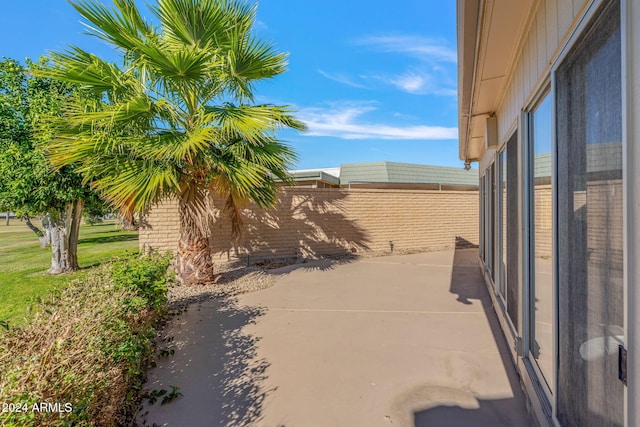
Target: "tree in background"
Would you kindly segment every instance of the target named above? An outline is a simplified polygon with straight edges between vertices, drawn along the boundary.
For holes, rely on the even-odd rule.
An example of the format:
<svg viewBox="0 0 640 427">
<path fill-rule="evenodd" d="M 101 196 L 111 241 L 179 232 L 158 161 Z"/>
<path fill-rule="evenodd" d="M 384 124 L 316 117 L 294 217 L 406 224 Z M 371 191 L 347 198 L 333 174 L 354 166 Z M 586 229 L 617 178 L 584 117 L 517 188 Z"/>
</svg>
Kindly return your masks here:
<svg viewBox="0 0 640 427">
<path fill-rule="evenodd" d="M 68 167 L 54 170 L 38 144 L 50 136 L 36 130 L 38 123 L 48 117 L 62 115 L 63 100 L 77 91 L 71 84 L 31 75 L 31 71 L 41 69 L 47 62 L 34 63 L 28 60 L 25 67 L 12 59 L 0 60 L 0 205 L 3 210 L 13 210 L 38 237 L 43 247 L 52 246 L 52 262 L 49 273 L 56 274 L 78 269 L 77 248 L 80 220 L 86 198 L 90 198 L 94 204 L 103 204 L 82 180 L 81 176 Z M 30 219 L 39 216 L 43 218 L 44 229 L 38 228 Z"/>
<path fill-rule="evenodd" d="M 179 204 L 180 237 L 176 263 L 178 278 L 188 284 L 212 282 L 214 278 L 208 230 L 211 219 L 209 194 L 222 196 L 236 236 L 241 230 L 240 207 L 250 199 L 262 207 L 274 205 L 277 188 L 274 177 L 289 181 L 286 171 L 295 157 L 295 152 L 276 138 L 276 131 L 283 126 L 303 130 L 303 124 L 294 119 L 288 107 L 254 103 L 254 83 L 285 72 L 286 54 L 277 52 L 273 46 L 255 37 L 252 30 L 256 17 L 256 8 L 234 0 L 160 0 L 150 8 L 159 25 L 153 25 L 142 17 L 133 0 L 114 0 L 113 8 L 91 0 L 70 2 L 87 22 L 89 33 L 112 45 L 120 55 L 120 64 L 108 62 L 77 47 L 52 55 L 52 65 L 40 75 L 88 88 L 102 103 L 90 109 L 73 99 L 65 106 L 65 118 L 52 124 L 58 135 L 48 146 L 51 161 L 58 167 L 73 166 L 128 218 L 166 197 L 177 197 Z"/>
</svg>

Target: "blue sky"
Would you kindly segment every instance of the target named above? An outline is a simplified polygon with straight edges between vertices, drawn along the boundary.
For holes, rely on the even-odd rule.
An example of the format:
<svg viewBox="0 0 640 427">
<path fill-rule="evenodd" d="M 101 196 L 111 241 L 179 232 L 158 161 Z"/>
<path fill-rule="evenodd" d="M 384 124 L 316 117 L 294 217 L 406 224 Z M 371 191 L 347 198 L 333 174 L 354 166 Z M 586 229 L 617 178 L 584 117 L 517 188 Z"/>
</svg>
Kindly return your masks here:
<svg viewBox="0 0 640 427">
<path fill-rule="evenodd" d="M 463 167 L 458 159 L 457 132 L 455 1 L 411 0 L 391 2 L 375 0 L 265 0 L 259 3 L 256 32 L 276 45 L 279 50 L 289 52 L 289 71 L 273 80 L 262 83 L 257 87 L 257 101 L 291 105 L 310 130 L 306 133 L 282 132 L 280 136 L 298 151 L 300 159 L 297 168 L 335 167 L 343 163 L 383 160 Z M 75 44 L 104 57 L 115 58 L 109 48 L 100 41 L 84 34 L 79 15 L 63 0 L 33 0 L 21 2 L 3 2 L 0 17 L 0 55 L 22 60 L 26 57 L 36 58 L 48 51 L 62 50 L 69 44 Z"/>
</svg>

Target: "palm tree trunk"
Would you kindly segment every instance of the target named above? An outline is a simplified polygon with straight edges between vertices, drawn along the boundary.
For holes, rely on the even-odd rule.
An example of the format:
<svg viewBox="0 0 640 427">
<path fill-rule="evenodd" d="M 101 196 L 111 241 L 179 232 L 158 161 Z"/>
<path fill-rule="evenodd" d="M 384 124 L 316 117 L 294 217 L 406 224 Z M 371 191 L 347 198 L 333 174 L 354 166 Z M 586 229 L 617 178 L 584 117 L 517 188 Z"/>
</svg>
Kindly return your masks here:
<svg viewBox="0 0 640 427">
<path fill-rule="evenodd" d="M 132 215 L 130 219 L 125 216 L 120 216 L 121 227 L 120 228 L 121 231 L 135 231 L 139 230 L 139 224 L 135 221 L 135 217 Z"/>
<path fill-rule="evenodd" d="M 193 217 L 186 203 L 180 202 L 180 236 L 176 261 L 176 269 L 177 277 L 180 283 L 186 285 L 195 285 L 199 284 L 203 285 L 213 283 L 215 278 L 210 246 L 209 237 L 201 231 Z"/>
</svg>

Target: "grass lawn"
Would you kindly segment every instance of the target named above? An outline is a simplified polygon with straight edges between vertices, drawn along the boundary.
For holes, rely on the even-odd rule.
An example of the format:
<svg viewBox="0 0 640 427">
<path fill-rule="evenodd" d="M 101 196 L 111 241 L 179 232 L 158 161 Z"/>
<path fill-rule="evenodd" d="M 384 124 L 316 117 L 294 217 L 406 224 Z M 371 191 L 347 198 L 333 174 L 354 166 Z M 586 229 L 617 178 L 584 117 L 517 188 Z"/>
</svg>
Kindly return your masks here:
<svg viewBox="0 0 640 427">
<path fill-rule="evenodd" d="M 22 222 L 14 218 L 9 226 L 5 226 L 4 219 L 0 225 L 0 320 L 6 321 L 11 325 L 22 325 L 31 315 L 28 309 L 34 299 L 46 295 L 47 291 L 58 285 L 62 285 L 75 278 L 84 276 L 88 268 L 99 265 L 114 256 L 138 251 L 138 232 L 118 232 L 118 226 L 113 220 L 93 226 L 81 225 L 78 249 L 78 259 L 81 269 L 76 273 L 53 276 L 46 274 L 51 262 L 51 249 L 41 249 L 36 235 Z"/>
</svg>

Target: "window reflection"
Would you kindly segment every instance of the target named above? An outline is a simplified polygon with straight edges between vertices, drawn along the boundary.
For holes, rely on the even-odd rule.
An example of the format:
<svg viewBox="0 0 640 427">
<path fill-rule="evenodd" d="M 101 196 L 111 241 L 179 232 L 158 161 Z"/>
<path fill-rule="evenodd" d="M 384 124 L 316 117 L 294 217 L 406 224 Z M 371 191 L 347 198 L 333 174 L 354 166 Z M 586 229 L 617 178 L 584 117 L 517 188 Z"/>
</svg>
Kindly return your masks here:
<svg viewBox="0 0 640 427">
<path fill-rule="evenodd" d="M 531 333 L 530 352 L 540 369 L 549 388 L 552 392 L 553 364 L 553 291 L 552 236 L 552 185 L 551 181 L 552 169 L 552 154 L 551 150 L 552 136 L 552 129 L 551 100 L 548 94 L 531 114 L 531 132 L 530 139 L 532 158 L 531 157 L 532 185 L 533 189 L 531 197 L 531 235 L 530 260 L 532 308 L 531 313 Z"/>
</svg>

